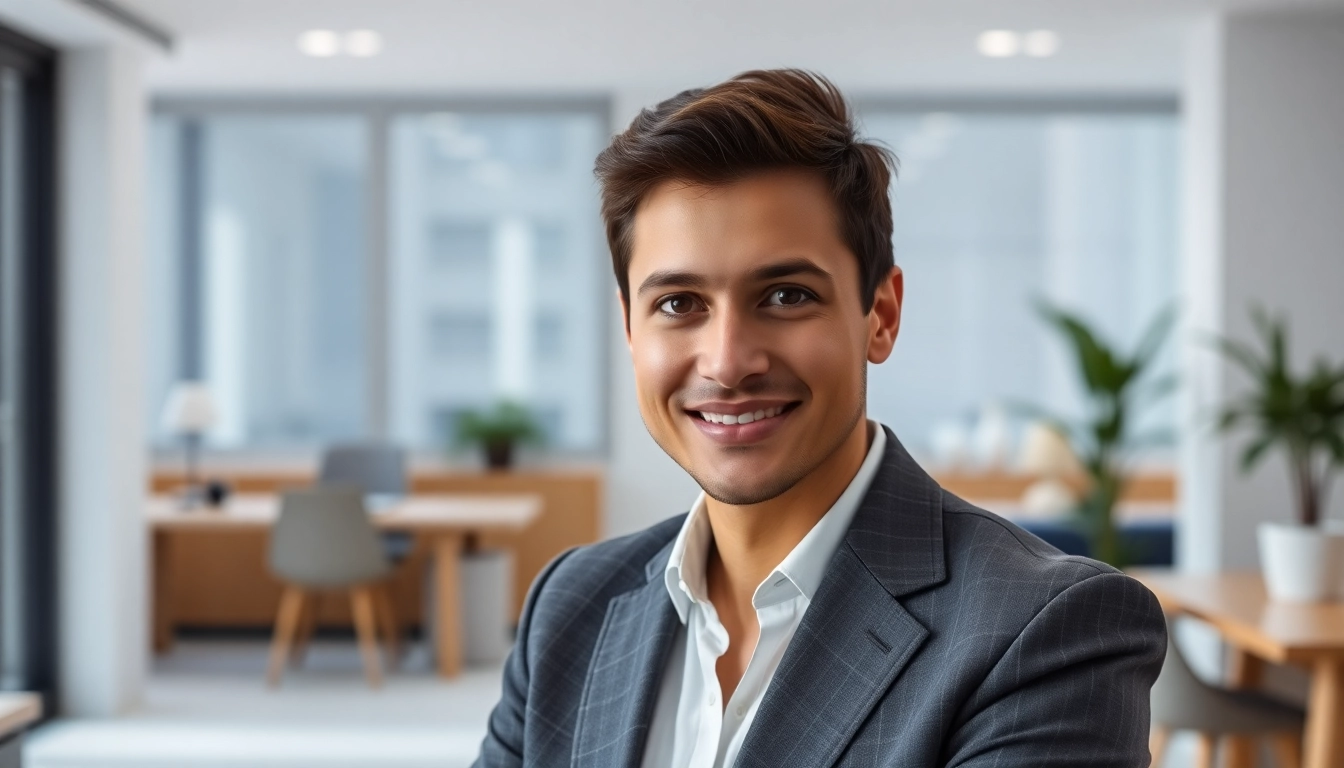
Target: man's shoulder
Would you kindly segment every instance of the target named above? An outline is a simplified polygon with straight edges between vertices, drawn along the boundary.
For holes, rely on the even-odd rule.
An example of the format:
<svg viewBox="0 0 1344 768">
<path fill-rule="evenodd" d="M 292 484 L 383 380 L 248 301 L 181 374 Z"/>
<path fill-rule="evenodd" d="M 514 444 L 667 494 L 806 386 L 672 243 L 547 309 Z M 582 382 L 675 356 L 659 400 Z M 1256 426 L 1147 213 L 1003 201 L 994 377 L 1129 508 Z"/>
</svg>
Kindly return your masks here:
<svg viewBox="0 0 1344 768">
<path fill-rule="evenodd" d="M 943 529 L 948 579 L 936 592 L 955 593 L 963 608 L 980 609 L 999 617 L 1011 626 L 1028 621 L 1062 595 L 1077 587 L 1089 594 L 1116 596 L 1132 595 L 1145 604 L 1145 610 L 1156 612 L 1156 603 L 1142 586 L 1110 565 L 1084 557 L 1066 554 L 1005 518 L 969 503 L 949 493 L 943 493 Z"/>
<path fill-rule="evenodd" d="M 954 566 L 959 560 L 964 568 L 967 561 L 980 563 L 979 571 L 988 577 L 1014 576 L 1030 578 L 1035 577 L 1073 581 L 1084 579 L 1103 573 L 1117 573 L 1115 568 L 1090 558 L 1066 554 L 1008 519 L 970 503 L 945 491 L 943 497 L 943 532 L 948 556 Z"/>
</svg>

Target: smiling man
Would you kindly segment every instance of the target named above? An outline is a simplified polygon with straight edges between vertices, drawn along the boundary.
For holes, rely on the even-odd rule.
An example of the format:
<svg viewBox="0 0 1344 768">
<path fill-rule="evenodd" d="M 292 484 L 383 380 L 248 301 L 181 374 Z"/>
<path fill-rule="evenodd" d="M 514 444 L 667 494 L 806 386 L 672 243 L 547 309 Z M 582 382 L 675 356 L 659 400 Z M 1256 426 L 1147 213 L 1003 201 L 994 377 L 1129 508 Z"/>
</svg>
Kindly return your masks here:
<svg viewBox="0 0 1344 768">
<path fill-rule="evenodd" d="M 703 488 L 689 512 L 634 535 L 570 551 L 553 562 L 532 586 L 478 766 L 811 767 L 1146 767 L 1149 694 L 1165 652 L 1164 620 L 1153 596 L 1105 564 L 1063 555 L 1019 528 L 942 490 L 918 467 L 887 428 L 866 419 L 866 366 L 888 360 L 900 328 L 905 279 L 892 260 L 889 153 L 857 138 L 844 98 L 826 80 L 803 71 L 749 72 L 712 88 L 685 92 L 641 114 L 597 159 L 605 219 L 642 414 L 652 438 Z"/>
</svg>

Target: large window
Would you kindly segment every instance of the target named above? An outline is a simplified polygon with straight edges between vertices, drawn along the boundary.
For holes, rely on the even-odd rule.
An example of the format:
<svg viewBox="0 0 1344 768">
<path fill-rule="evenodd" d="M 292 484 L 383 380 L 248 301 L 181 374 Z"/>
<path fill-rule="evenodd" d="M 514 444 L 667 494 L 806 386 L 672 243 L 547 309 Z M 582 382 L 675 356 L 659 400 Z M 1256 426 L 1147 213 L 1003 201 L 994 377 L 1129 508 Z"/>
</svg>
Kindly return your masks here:
<svg viewBox="0 0 1344 768">
<path fill-rule="evenodd" d="M 351 104 L 322 107 L 217 104 L 161 105 L 152 127 L 151 228 L 153 239 L 150 414 L 157 415 L 174 381 L 205 380 L 217 403 L 219 421 L 208 437 L 216 448 L 266 451 L 313 448 L 331 441 L 383 436 L 423 450 L 441 448 L 462 413 L 507 399 L 524 403 L 539 417 L 553 451 L 598 452 L 605 441 L 602 266 L 605 262 L 591 164 L 607 137 L 606 109 L 600 104 L 571 103 L 508 106 Z M 152 433 L 168 440 L 156 422 Z"/>
<path fill-rule="evenodd" d="M 889 363 L 871 368 L 869 394 L 871 414 L 896 428 L 911 447 L 926 449 L 934 432 L 950 424 L 969 431 L 985 406 L 1029 401 L 1076 413 L 1081 406 L 1076 370 L 1058 337 L 1042 323 L 1031 304 L 1043 298 L 1082 313 L 1115 341 L 1131 346 L 1154 315 L 1177 297 L 1177 172 L 1178 122 L 1174 104 L 1142 104 L 944 105 L 867 105 L 862 118 L 867 133 L 892 147 L 900 159 L 899 179 L 893 188 L 895 258 L 906 274 L 906 304 L 901 337 Z M 1153 409 L 1151 428 L 1174 426 L 1174 406 Z M 1174 343 L 1169 343 L 1161 368 L 1174 370 Z"/>
<path fill-rule="evenodd" d="M 56 678 L 55 485 L 55 350 L 54 178 L 54 52 L 0 26 L 0 690 L 24 689 L 45 693 L 50 707 Z"/>
</svg>

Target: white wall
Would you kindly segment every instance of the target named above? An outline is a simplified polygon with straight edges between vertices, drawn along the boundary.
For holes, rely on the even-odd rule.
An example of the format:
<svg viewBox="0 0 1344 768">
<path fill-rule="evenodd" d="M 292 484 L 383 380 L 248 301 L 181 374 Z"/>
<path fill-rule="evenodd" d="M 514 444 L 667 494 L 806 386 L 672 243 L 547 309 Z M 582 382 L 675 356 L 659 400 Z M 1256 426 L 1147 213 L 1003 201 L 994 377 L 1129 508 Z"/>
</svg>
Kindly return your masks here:
<svg viewBox="0 0 1344 768">
<path fill-rule="evenodd" d="M 1215 440 L 1208 429 L 1209 412 L 1217 404 L 1243 390 L 1247 382 L 1196 340 L 1199 334 L 1213 332 L 1245 339 L 1253 338 L 1247 309 L 1254 301 L 1288 317 L 1293 360 L 1299 367 L 1320 354 L 1337 361 L 1344 357 L 1344 118 L 1344 13 L 1232 15 L 1204 20 L 1191 35 L 1184 95 L 1186 126 L 1185 255 L 1182 287 L 1187 298 L 1184 375 L 1187 386 L 1182 406 L 1185 429 L 1180 474 L 1182 493 L 1178 558 L 1184 568 L 1203 570 L 1256 566 L 1255 528 L 1260 521 L 1290 521 L 1294 510 L 1284 458 L 1274 454 L 1246 478 L 1237 469 L 1243 439 Z M 1336 493 L 1331 508 L 1336 515 L 1344 513 L 1344 494 Z"/>
</svg>

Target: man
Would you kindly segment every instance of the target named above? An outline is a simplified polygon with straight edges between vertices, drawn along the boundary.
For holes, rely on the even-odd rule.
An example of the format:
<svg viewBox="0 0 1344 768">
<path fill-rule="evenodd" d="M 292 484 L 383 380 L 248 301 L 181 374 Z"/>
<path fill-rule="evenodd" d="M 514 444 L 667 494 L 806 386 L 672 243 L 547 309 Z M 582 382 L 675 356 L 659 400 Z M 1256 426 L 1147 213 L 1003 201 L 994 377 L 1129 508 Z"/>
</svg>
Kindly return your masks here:
<svg viewBox="0 0 1344 768">
<path fill-rule="evenodd" d="M 1164 622 L 1155 599 L 1139 584 L 1105 565 L 1060 553 L 1010 523 L 946 493 L 914 463 L 889 430 L 865 419 L 866 366 L 887 360 L 900 327 L 904 277 L 891 258 L 890 155 L 857 139 L 843 96 L 820 76 L 788 70 L 749 72 L 710 89 L 687 91 L 642 113 L 597 159 L 605 219 L 643 419 L 655 440 L 704 490 L 688 513 L 631 536 L 570 551 L 548 566 L 532 586 L 478 765 L 716 768 L 720 766 L 1064 767 L 1147 766 L 1148 695 L 1166 650 Z"/>
</svg>

